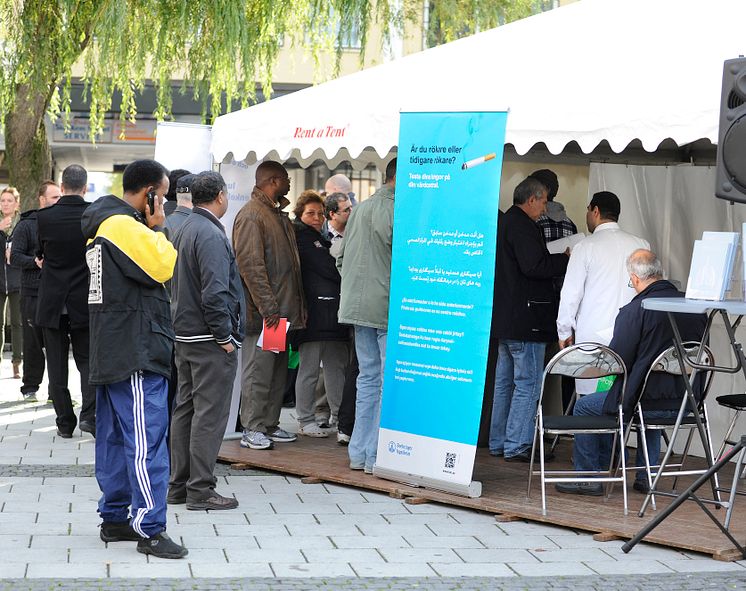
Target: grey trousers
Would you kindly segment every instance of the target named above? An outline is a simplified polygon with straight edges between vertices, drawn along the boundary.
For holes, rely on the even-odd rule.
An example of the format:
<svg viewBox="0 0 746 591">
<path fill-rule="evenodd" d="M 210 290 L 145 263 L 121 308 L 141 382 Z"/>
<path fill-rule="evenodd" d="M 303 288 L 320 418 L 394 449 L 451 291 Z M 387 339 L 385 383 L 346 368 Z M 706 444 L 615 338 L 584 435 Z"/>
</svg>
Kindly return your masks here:
<svg viewBox="0 0 746 591">
<path fill-rule="evenodd" d="M 244 429 L 269 433 L 274 432 L 278 427 L 287 375 L 288 363 L 288 351 L 277 353 L 262 350 L 256 346 L 260 333 L 246 335 L 242 347 L 242 357 L 243 363 L 240 414 L 241 423 Z"/>
<path fill-rule="evenodd" d="M 349 359 L 349 343 L 345 341 L 315 341 L 301 344 L 299 348 L 299 365 L 296 383 L 296 411 L 300 425 L 304 426 L 314 422 L 315 392 L 319 374 L 320 364 L 323 363 L 324 384 L 332 418 L 336 418 L 338 414 L 343 392 L 345 375 Z"/>
<path fill-rule="evenodd" d="M 226 428 L 231 402 L 233 385 L 237 368 L 237 352 L 227 353 L 215 342 L 175 343 L 175 358 L 178 371 L 178 390 L 172 419 L 170 436 L 171 470 L 169 488 L 169 496 L 186 496 L 188 502 L 197 502 L 209 498 L 216 485 L 214 470 L 218 454 Z"/>
<path fill-rule="evenodd" d="M 325 421 L 329 421 L 332 413 L 329 404 L 326 392 L 323 367 L 320 367 L 318 382 L 315 387 L 314 398 L 314 413 L 317 422 Z"/>
</svg>

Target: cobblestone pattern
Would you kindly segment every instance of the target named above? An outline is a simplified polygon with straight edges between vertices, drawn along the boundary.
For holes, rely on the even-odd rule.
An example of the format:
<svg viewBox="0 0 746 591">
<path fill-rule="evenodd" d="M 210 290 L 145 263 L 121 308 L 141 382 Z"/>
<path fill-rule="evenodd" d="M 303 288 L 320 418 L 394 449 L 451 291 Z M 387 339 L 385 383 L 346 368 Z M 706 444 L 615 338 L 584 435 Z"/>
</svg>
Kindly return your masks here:
<svg viewBox="0 0 746 591">
<path fill-rule="evenodd" d="M 91 464 L 83 464 L 79 465 L 69 464 L 61 465 L 57 464 L 23 465 L 0 464 L 0 477 L 48 477 L 52 478 L 83 477 L 95 477 L 95 467 Z M 263 470 L 248 469 L 242 470 L 235 470 L 226 464 L 217 464 L 214 473 L 216 477 L 231 476 L 261 476 L 274 474 Z"/>
<path fill-rule="evenodd" d="M 648 591 L 665 591 L 678 590 L 685 591 L 746 589 L 746 575 L 698 573 L 689 574 L 574 577 L 500 578 L 322 578 L 300 579 L 260 579 L 250 578 L 221 580 L 203 579 L 135 579 L 137 591 L 290 591 L 339 589 L 346 591 L 408 591 L 414 589 L 424 589 L 436 591 L 517 591 L 521 590 L 544 591 L 630 591 L 638 589 Z M 51 579 L 1 579 L 0 591 L 130 591 L 133 586 L 133 580 L 107 579 L 73 579 L 62 581 Z"/>
</svg>

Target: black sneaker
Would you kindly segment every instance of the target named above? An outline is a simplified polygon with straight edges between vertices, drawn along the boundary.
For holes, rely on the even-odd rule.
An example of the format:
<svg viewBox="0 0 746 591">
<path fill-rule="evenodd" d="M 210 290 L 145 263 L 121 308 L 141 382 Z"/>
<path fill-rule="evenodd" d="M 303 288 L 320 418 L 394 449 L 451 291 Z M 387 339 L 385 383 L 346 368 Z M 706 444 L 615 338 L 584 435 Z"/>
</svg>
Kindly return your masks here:
<svg viewBox="0 0 746 591">
<path fill-rule="evenodd" d="M 139 540 L 137 546 L 137 551 L 144 554 L 149 554 L 159 558 L 176 559 L 183 558 L 188 554 L 188 550 L 184 547 L 174 542 L 164 531 L 157 534 L 149 538 Z"/>
<path fill-rule="evenodd" d="M 507 462 L 517 462 L 530 463 L 531 457 L 531 449 L 528 449 L 511 456 L 504 456 L 504 460 Z M 544 461 L 547 462 L 554 460 L 554 453 L 548 450 L 545 450 Z M 539 462 L 540 460 L 539 455 L 539 451 L 537 450 L 534 461 Z"/>
<path fill-rule="evenodd" d="M 555 488 L 558 492 L 566 494 L 572 494 L 590 496 L 604 496 L 604 490 L 602 484 L 586 482 L 574 483 L 559 483 L 555 484 Z"/>
<path fill-rule="evenodd" d="M 122 522 L 102 522 L 100 526 L 100 539 L 105 542 L 134 541 L 139 541 L 144 538 L 135 532 L 128 521 Z"/>
<path fill-rule="evenodd" d="M 237 508 L 239 504 L 236 498 L 230 497 L 226 497 L 214 491 L 209 498 L 198 501 L 186 501 L 187 510 L 229 510 Z"/>
<path fill-rule="evenodd" d="M 81 432 L 86 432 L 90 434 L 95 438 L 96 434 L 96 427 L 94 422 L 85 420 L 81 420 L 78 425 Z"/>
<path fill-rule="evenodd" d="M 635 480 L 633 484 L 633 489 L 638 492 L 642 494 L 648 494 L 650 491 L 650 486 L 646 480 Z"/>
</svg>

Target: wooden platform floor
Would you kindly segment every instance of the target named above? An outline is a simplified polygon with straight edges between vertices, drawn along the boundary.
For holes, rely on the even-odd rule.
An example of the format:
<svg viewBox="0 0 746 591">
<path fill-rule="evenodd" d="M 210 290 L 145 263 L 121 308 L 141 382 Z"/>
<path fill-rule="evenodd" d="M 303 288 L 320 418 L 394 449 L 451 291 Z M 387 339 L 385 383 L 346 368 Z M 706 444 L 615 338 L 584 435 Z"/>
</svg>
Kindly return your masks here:
<svg viewBox="0 0 746 591">
<path fill-rule="evenodd" d="M 548 487 L 547 516 L 542 516 L 539 480 L 535 479 L 531 499 L 526 498 L 527 464 L 509 463 L 489 455 L 486 449 L 478 449 L 473 478 L 483 483 L 482 497 L 473 499 L 427 489 L 408 486 L 349 469 L 347 451 L 332 438 L 322 439 L 299 437 L 298 442 L 276 445 L 275 449 L 256 451 L 240 447 L 238 440 L 223 442 L 218 460 L 232 464 L 237 468 L 258 468 L 310 478 L 312 482 L 322 481 L 388 493 L 409 503 L 436 502 L 495 514 L 498 521 L 521 519 L 552 524 L 595 533 L 598 540 L 630 539 L 657 513 L 649 508 L 644 518 L 638 518 L 637 513 L 644 497 L 629 486 L 629 515 L 624 517 L 622 491 L 618 484 L 610 499 L 560 494 Z M 694 502 L 689 501 L 683 504 L 648 536 L 646 541 L 674 548 L 704 553 L 720 560 L 736 560 L 741 558 L 727 539 Z M 731 533 L 742 543 L 746 542 L 746 497 L 738 497 L 731 525 Z M 558 459 L 548 465 L 554 467 L 569 466 L 571 442 L 561 442 L 557 449 Z M 731 484 L 732 469 L 721 477 L 721 486 Z M 657 497 L 659 511 L 671 501 L 667 497 Z M 682 491 L 692 478 L 679 482 L 677 488 Z M 721 509 L 714 513 L 724 520 L 725 510 Z"/>
</svg>

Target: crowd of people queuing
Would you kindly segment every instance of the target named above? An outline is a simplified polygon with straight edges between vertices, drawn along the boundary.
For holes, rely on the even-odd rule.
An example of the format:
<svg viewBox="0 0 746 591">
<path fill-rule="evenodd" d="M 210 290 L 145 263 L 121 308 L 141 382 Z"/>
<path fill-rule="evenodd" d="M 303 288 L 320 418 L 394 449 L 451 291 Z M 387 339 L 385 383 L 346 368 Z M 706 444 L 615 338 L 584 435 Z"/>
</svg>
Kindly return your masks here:
<svg viewBox="0 0 746 591">
<path fill-rule="evenodd" d="M 139 552 L 177 559 L 189 552 L 166 535 L 166 504 L 185 504 L 188 510 L 231 510 L 239 501 L 217 492 L 214 468 L 227 425 L 235 376 L 241 371 L 240 446 L 260 451 L 297 440 L 297 436 L 330 437 L 347 446 L 350 469 L 372 473 L 375 466 L 387 331 L 397 159 L 386 166 L 384 185 L 358 205 L 347 176 L 333 175 L 322 192 L 303 191 L 288 216 L 290 178 L 286 167 L 270 160 L 257 166 L 251 198 L 236 215 L 230 241 L 220 220 L 229 208 L 226 181 L 216 172 L 169 171 L 153 160 L 137 160 L 124 169 L 121 198 L 111 194 L 86 203 L 87 172 L 76 164 L 63 170 L 60 187 L 48 180 L 38 189 L 39 209 L 18 215 L 18 193 L 9 187 L 0 196 L 0 233 L 9 246 L 3 277 L 11 316 L 24 330 L 13 333 L 13 369 L 18 371 L 23 346 L 23 397 L 35 401 L 46 363 L 59 438 L 71 438 L 76 427 L 96 437 L 96 475 L 102 494 L 99 504 L 102 541 L 136 541 Z M 654 343 L 638 299 L 678 293 L 662 276 L 661 265 L 646 242 L 619 229 L 620 200 L 611 192 L 595 193 L 586 209 L 589 236 L 564 254 L 549 254 L 546 243 L 578 232 L 556 197 L 559 186 L 556 174 L 547 169 L 534 172 L 515 188 L 513 206 L 499 217 L 492 331 L 498 350 L 489 444 L 490 454 L 512 461 L 528 461 L 534 434 L 534 418 L 546 356 L 579 340 L 642 342 L 652 351 L 667 337 L 663 324 L 657 323 Z M 280 428 L 280 414 L 288 384 L 290 348 L 300 355 L 294 387 L 298 433 Z M 579 469 L 592 469 L 604 460 L 604 440 L 581 440 L 574 456 Z M 81 376 L 82 405 L 77 419 L 66 382 L 69 346 Z M 285 350 L 264 350 L 259 340 L 282 322 L 290 324 Z M 601 414 L 607 397 L 577 388 L 590 396 L 575 404 L 577 414 Z M 598 495 L 600 488 L 589 483 L 557 485 L 561 492 Z M 670 397 L 663 396 L 654 410 L 670 413 Z M 621 346 L 631 367 L 639 350 Z M 650 453 L 655 454 L 661 443 L 651 436 Z M 628 321 L 613 328 L 618 313 Z"/>
<path fill-rule="evenodd" d="M 251 198 L 236 216 L 230 241 L 221 222 L 229 203 L 225 180 L 217 172 L 168 171 L 153 159 L 132 162 L 122 173 L 123 196 L 105 195 L 92 203 L 86 202 L 87 171 L 75 164 L 63 170 L 60 185 L 48 180 L 38 188 L 39 208 L 19 214 L 20 196 L 12 187 L 0 193 L 0 229 L 6 248 L 2 309 L 9 308 L 13 330 L 13 371 L 22 381 L 23 400 L 35 403 L 46 367 L 58 438 L 72 439 L 76 428 L 96 438 L 96 475 L 102 494 L 98 507 L 103 542 L 135 541 L 140 552 L 166 558 L 183 558 L 189 551 L 166 535 L 166 504 L 185 504 L 188 510 L 228 510 L 238 507 L 237 499 L 217 492 L 214 470 L 228 417 L 241 349 L 241 446 L 260 450 L 296 440 L 297 435 L 278 426 L 287 385 L 289 350 L 298 352 L 298 374 L 293 376 L 298 433 L 309 438 L 336 435 L 337 443 L 350 446 L 350 468 L 373 471 L 384 350 L 369 353 L 369 341 L 384 348 L 393 216 L 395 161 L 388 166 L 385 187 L 360 206 L 361 223 L 347 225 L 357 204 L 349 178 L 338 174 L 328 180 L 324 192 L 304 191 L 296 201 L 292 222 L 287 212 L 290 177 L 282 164 L 267 161 L 258 166 Z M 285 351 L 274 352 L 256 346 L 264 330 L 276 327 L 283 318 L 290 325 Z M 77 417 L 68 385 L 68 358 L 70 347 L 81 379 L 82 404 Z M 354 293 L 360 270 L 367 280 L 363 293 Z M 346 319 L 340 316 L 340 301 L 346 301 Z M 365 262 L 372 243 L 376 260 Z M 351 293 L 343 299 L 345 280 Z M 360 366 L 356 351 L 363 347 Z M 353 262 L 342 268 L 344 256 Z"/>
</svg>

